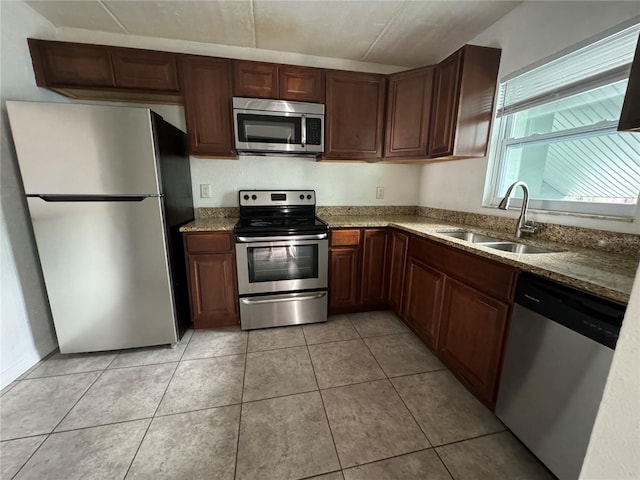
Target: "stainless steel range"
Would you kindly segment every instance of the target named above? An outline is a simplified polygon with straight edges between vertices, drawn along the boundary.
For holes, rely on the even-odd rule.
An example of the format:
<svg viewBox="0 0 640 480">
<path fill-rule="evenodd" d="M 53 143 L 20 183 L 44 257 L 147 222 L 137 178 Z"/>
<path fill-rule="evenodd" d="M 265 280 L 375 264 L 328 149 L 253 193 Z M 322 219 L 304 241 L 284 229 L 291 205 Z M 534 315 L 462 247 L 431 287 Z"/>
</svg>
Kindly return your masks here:
<svg viewBox="0 0 640 480">
<path fill-rule="evenodd" d="M 315 216 L 316 197 L 314 190 L 241 190 L 239 194 L 240 218 L 234 229 L 236 244 L 236 255 L 241 325 L 243 330 L 280 326 L 322 322 L 327 320 L 328 262 L 328 225 Z"/>
</svg>

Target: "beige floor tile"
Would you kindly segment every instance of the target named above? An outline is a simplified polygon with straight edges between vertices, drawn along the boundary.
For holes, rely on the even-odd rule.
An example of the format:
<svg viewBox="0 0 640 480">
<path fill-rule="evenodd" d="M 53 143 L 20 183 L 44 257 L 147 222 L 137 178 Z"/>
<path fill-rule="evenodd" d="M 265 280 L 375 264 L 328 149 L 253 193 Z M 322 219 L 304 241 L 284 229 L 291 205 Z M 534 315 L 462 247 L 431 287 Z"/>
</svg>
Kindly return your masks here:
<svg viewBox="0 0 640 480">
<path fill-rule="evenodd" d="M 353 340 L 315 345 L 309 345 L 309 350 L 319 386 L 325 388 L 351 384 L 385 378 L 384 374 L 362 340 Z"/>
<path fill-rule="evenodd" d="M 184 353 L 183 360 L 187 360 L 227 355 L 242 354 L 246 353 L 248 333 L 240 329 L 240 327 L 226 327 L 214 329 L 201 329 L 195 330 Z"/>
<path fill-rule="evenodd" d="M 101 425 L 118 422 L 146 418 L 153 416 L 164 393 L 177 364 L 163 364 L 107 370 L 101 376 L 69 413 L 55 430 L 59 431 Z"/>
<path fill-rule="evenodd" d="M 248 352 L 253 352 L 271 350 L 275 349 L 305 345 L 305 340 L 301 326 L 290 326 L 288 327 L 281 327 L 253 330 L 249 331 Z"/>
<path fill-rule="evenodd" d="M 529 451 L 508 431 L 496 434 L 490 435 L 436 448 L 436 450 L 451 473 L 455 480 L 460 480 L 472 478 L 476 480 L 512 480 L 516 479 L 531 480 L 551 480 L 555 479 Z"/>
<path fill-rule="evenodd" d="M 66 354 L 58 353 L 44 361 L 36 368 L 26 376 L 27 379 L 74 373 L 78 373 L 104 370 L 110 365 L 116 356 L 118 352 L 102 352 L 98 353 Z"/>
<path fill-rule="evenodd" d="M 433 445 L 440 445 L 470 438 L 481 435 L 505 430 L 504 426 L 493 413 L 468 392 L 448 370 L 433 372 L 390 379 L 393 384 Z"/>
<path fill-rule="evenodd" d="M 45 434 L 40 436 L 30 437 L 6 441 L 0 443 L 0 478 L 5 479 L 11 479 L 27 461 L 30 457 L 43 442 L 47 437 Z"/>
<path fill-rule="evenodd" d="M 277 480 L 308 477 L 338 470 L 340 467 L 319 392 L 310 392 L 301 394 L 264 400 L 243 404 L 242 409 L 236 476 L 237 480 L 257 479 L 264 480 Z"/>
<path fill-rule="evenodd" d="M 388 380 L 371 382 L 325 390 L 321 392 L 341 464 L 344 468 L 430 447 L 427 440 L 417 424 Z"/>
<path fill-rule="evenodd" d="M 0 399 L 0 439 L 5 440 L 41 434 L 50 433 L 88 389 L 100 374 L 99 372 L 91 372 L 51 377 L 22 380 L 11 390 Z"/>
<path fill-rule="evenodd" d="M 385 373 L 389 377 L 420 373 L 444 369 L 445 367 L 429 349 L 412 333 L 407 334 L 389 335 L 365 338 L 364 340 Z"/>
<path fill-rule="evenodd" d="M 243 401 L 251 401 L 291 394 L 307 392 L 318 389 L 308 351 L 306 346 L 302 346 L 247 354 L 246 374 L 245 375 Z"/>
<path fill-rule="evenodd" d="M 392 311 L 375 311 L 371 312 L 365 312 L 347 315 L 362 338 L 363 337 L 368 337 L 392 334 L 407 333 L 410 331 Z"/>
<path fill-rule="evenodd" d="M 154 418 L 127 475 L 127 480 L 146 479 L 233 480 L 234 476 L 240 409 L 240 405 L 236 405 Z"/>
<path fill-rule="evenodd" d="M 359 335 L 346 315 L 335 315 L 329 317 L 327 322 L 306 325 L 302 326 L 307 345 L 357 339 Z"/>
<path fill-rule="evenodd" d="M 360 466 L 347 469 L 343 472 L 346 480 L 453 480 L 433 449 L 429 449 Z"/>
<path fill-rule="evenodd" d="M 54 480 L 107 479 L 123 478 L 141 442 L 150 420 L 135 421 L 52 434 L 48 438 L 18 474 L 15 480 L 37 480 L 50 479 Z"/>
<path fill-rule="evenodd" d="M 177 413 L 238 403 L 242 401 L 242 390 L 245 362 L 245 355 L 234 355 L 185 361 L 179 364 L 159 407 L 157 414 L 162 415 Z"/>
<path fill-rule="evenodd" d="M 121 351 L 109 367 L 110 369 L 134 366 L 139 366 L 162 363 L 167 363 L 180 361 L 183 355 L 194 330 L 188 330 L 174 349 L 167 345 L 161 346 L 133 349 Z"/>
</svg>

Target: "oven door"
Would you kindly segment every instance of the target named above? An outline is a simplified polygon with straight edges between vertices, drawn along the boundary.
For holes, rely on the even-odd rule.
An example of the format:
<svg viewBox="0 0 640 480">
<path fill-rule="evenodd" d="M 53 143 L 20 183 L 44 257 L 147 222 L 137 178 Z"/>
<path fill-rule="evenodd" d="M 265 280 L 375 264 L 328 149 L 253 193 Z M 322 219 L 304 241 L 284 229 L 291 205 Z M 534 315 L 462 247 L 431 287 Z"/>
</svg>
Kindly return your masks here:
<svg viewBox="0 0 640 480">
<path fill-rule="evenodd" d="M 264 293 L 273 293 L 308 290 L 327 289 L 328 285 L 328 241 L 325 234 L 284 237 L 237 238 L 236 253 L 239 295 L 244 295 Z"/>
</svg>

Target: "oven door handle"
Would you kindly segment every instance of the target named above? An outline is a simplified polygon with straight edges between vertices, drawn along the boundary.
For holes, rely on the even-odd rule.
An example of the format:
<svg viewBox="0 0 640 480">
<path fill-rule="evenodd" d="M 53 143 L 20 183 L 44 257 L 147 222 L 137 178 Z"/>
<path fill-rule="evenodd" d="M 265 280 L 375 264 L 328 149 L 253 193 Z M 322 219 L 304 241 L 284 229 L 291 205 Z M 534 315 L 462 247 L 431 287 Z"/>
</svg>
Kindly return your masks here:
<svg viewBox="0 0 640 480">
<path fill-rule="evenodd" d="M 321 233 L 323 234 L 307 235 L 279 236 L 257 237 L 253 237 L 237 236 L 235 241 L 243 243 L 262 242 L 289 241 L 296 241 L 319 240 L 328 239 L 328 233 Z"/>
<path fill-rule="evenodd" d="M 295 301 L 299 301 L 317 299 L 325 297 L 327 294 L 327 292 L 318 292 L 320 293 L 302 294 L 290 294 L 279 296 L 267 298 L 263 297 L 245 298 L 241 298 L 240 301 L 245 304 L 261 304 L 274 303 Z"/>
</svg>

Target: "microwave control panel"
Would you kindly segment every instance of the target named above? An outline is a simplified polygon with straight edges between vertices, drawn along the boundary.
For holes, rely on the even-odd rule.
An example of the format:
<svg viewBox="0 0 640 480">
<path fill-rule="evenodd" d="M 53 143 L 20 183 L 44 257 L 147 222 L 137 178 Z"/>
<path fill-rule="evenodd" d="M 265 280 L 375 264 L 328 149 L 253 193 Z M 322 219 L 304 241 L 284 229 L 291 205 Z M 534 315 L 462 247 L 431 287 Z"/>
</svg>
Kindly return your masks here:
<svg viewBox="0 0 640 480">
<path fill-rule="evenodd" d="M 306 118 L 306 140 L 307 144 L 316 145 L 321 145 L 322 123 L 321 119 L 317 118 Z"/>
</svg>

